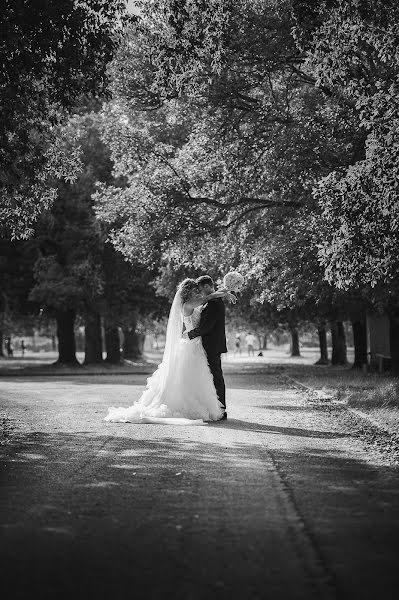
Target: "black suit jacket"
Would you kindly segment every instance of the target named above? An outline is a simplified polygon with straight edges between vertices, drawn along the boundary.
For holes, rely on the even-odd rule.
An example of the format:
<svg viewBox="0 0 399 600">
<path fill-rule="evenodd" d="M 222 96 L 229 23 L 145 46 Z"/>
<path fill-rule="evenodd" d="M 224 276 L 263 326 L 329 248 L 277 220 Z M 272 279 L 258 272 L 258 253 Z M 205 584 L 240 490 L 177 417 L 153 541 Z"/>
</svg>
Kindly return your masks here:
<svg viewBox="0 0 399 600">
<path fill-rule="evenodd" d="M 207 306 L 202 311 L 200 323 L 198 327 L 189 332 L 190 339 L 201 336 L 204 349 L 208 355 L 219 355 L 227 352 L 225 329 L 225 307 L 222 299 L 218 298 L 208 302 Z"/>
</svg>

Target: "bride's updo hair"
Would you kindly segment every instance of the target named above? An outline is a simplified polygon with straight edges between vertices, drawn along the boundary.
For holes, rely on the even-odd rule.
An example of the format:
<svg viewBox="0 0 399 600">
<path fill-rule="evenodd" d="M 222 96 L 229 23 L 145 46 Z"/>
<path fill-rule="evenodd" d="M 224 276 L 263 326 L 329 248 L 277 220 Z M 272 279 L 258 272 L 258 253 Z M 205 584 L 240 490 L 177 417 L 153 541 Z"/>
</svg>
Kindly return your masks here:
<svg viewBox="0 0 399 600">
<path fill-rule="evenodd" d="M 198 288 L 197 284 L 195 280 L 190 278 L 187 278 L 181 282 L 178 287 L 178 291 L 180 291 L 182 304 L 183 304 L 188 301 L 194 290 L 195 292 Z"/>
</svg>

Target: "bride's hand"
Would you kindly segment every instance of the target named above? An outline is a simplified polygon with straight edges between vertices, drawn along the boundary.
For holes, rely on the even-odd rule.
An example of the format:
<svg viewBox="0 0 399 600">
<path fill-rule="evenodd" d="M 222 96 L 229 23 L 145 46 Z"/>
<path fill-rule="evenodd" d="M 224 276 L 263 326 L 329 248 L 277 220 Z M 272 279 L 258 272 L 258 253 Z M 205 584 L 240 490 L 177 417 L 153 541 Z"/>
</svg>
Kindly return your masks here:
<svg viewBox="0 0 399 600">
<path fill-rule="evenodd" d="M 237 299 L 235 295 L 231 292 L 227 290 L 224 286 L 222 286 L 217 289 L 217 291 L 209 295 L 205 298 L 204 303 L 205 303 L 211 299 L 216 298 L 226 298 L 230 301 L 228 302 L 235 304 Z"/>
</svg>

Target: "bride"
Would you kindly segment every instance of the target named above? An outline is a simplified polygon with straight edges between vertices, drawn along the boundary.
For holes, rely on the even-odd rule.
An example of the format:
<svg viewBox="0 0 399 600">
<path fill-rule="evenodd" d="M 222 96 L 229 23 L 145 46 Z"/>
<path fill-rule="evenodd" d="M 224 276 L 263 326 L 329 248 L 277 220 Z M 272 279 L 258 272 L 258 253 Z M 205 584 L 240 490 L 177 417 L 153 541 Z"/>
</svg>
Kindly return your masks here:
<svg viewBox="0 0 399 600">
<path fill-rule="evenodd" d="M 205 297 L 199 292 L 197 284 L 194 279 L 185 279 L 178 287 L 169 315 L 164 353 L 162 362 L 154 373 L 147 381 L 147 387 L 138 401 L 128 407 L 111 407 L 105 420 L 112 422 L 163 423 L 189 425 L 202 425 L 209 421 L 217 421 L 222 417 L 224 409 L 217 396 L 204 348 L 200 337 L 190 340 L 187 333 L 199 324 L 202 308 L 207 302 L 217 298 L 230 297 L 230 293 L 225 290 L 216 291 Z"/>
</svg>

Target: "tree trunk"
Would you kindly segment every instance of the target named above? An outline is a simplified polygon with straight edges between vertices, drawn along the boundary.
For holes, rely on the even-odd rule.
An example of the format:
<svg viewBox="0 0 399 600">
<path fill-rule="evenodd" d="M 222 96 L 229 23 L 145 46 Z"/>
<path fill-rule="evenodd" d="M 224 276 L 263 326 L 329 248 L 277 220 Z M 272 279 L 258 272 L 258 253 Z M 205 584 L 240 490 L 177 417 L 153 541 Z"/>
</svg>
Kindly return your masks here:
<svg viewBox="0 0 399 600">
<path fill-rule="evenodd" d="M 357 321 L 352 321 L 353 336 L 354 348 L 354 361 L 353 368 L 358 368 L 363 369 L 364 365 L 367 365 L 367 334 L 366 319 L 355 320 Z"/>
<path fill-rule="evenodd" d="M 0 356 L 2 357 L 6 356 L 4 354 L 4 336 L 3 331 L 4 330 L 0 329 Z"/>
<path fill-rule="evenodd" d="M 139 336 L 136 331 L 136 322 L 131 327 L 127 327 L 123 329 L 124 338 L 123 349 L 123 358 L 130 360 L 136 359 L 142 357 L 141 341 Z"/>
<path fill-rule="evenodd" d="M 140 333 L 139 335 L 138 333 L 139 346 L 140 356 L 143 356 L 144 350 L 145 341 L 146 337 L 145 333 Z"/>
<path fill-rule="evenodd" d="M 394 376 L 399 376 L 399 318 L 395 315 L 389 315 L 389 337 L 390 343 L 391 365 L 391 371 Z"/>
<path fill-rule="evenodd" d="M 332 349 L 332 354 L 331 365 L 347 365 L 347 354 L 345 333 L 343 323 L 342 321 L 335 321 L 331 323 Z"/>
<path fill-rule="evenodd" d="M 57 311 L 56 313 L 57 333 L 59 358 L 58 356 L 57 364 L 79 364 L 76 357 L 76 346 L 74 329 L 75 317 L 76 316 L 75 311 L 71 309 Z"/>
<path fill-rule="evenodd" d="M 96 312 L 85 315 L 85 357 L 84 364 L 97 364 L 102 362 L 102 348 L 101 325 L 101 320 L 100 315 Z"/>
<path fill-rule="evenodd" d="M 268 334 L 266 333 L 262 336 L 263 341 L 261 349 L 263 350 L 267 350 L 268 336 Z"/>
<path fill-rule="evenodd" d="M 111 364 L 120 364 L 121 360 L 120 342 L 119 331 L 117 326 L 109 327 L 105 326 L 105 340 L 107 356 L 106 361 Z"/>
<path fill-rule="evenodd" d="M 291 340 L 291 355 L 292 357 L 296 357 L 300 356 L 299 340 L 299 336 L 298 331 L 296 327 L 292 327 L 290 328 Z"/>
<path fill-rule="evenodd" d="M 320 359 L 314 364 L 319 365 L 325 365 L 329 364 L 328 354 L 327 341 L 327 334 L 325 322 L 318 325 L 318 333 L 320 352 Z"/>
</svg>

